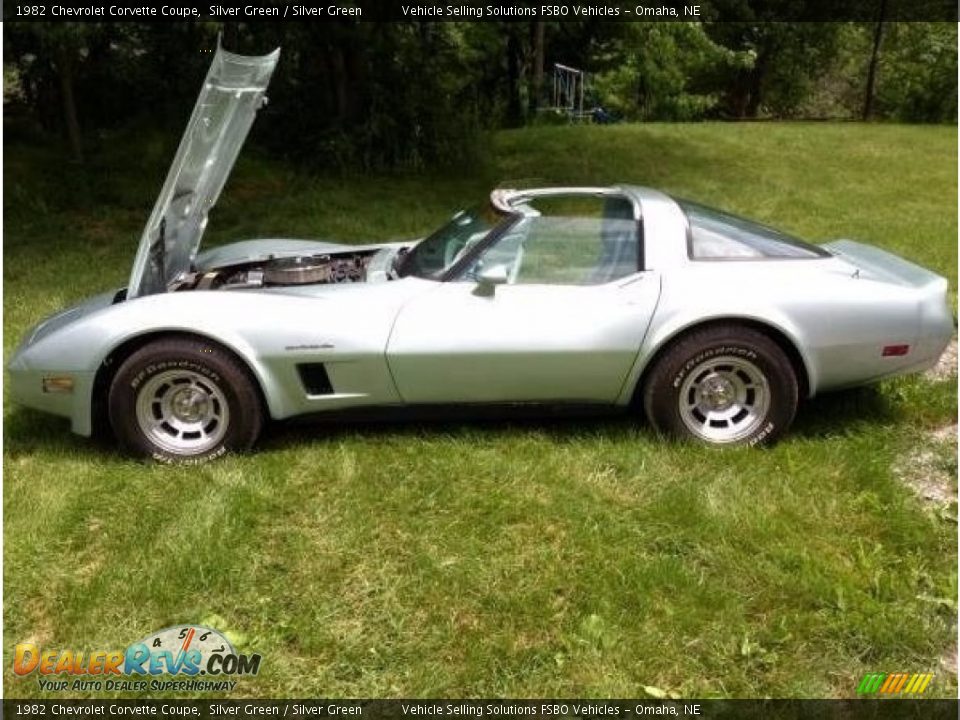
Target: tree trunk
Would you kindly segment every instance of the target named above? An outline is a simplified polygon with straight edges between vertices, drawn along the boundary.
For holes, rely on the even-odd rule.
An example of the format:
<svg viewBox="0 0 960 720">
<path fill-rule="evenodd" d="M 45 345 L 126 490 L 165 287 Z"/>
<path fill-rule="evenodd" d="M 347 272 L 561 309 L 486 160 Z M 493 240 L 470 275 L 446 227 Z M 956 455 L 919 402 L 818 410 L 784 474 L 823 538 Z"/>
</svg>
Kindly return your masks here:
<svg viewBox="0 0 960 720">
<path fill-rule="evenodd" d="M 748 118 L 754 119 L 758 117 L 762 102 L 763 90 L 763 83 L 766 73 L 767 59 L 765 55 L 761 54 L 757 59 L 753 69 L 750 72 L 748 78 L 748 97 L 745 110 L 745 113 Z"/>
<path fill-rule="evenodd" d="M 539 109 L 542 97 L 544 70 L 544 44 L 545 24 L 542 20 L 532 23 L 531 31 L 533 51 L 533 64 L 528 105 L 532 117 Z"/>
<path fill-rule="evenodd" d="M 522 123 L 522 104 L 520 94 L 520 58 L 521 46 L 512 27 L 508 35 L 507 46 L 508 94 L 507 117 L 507 125 L 511 127 L 519 127 Z"/>
<path fill-rule="evenodd" d="M 239 22 L 223 22 L 222 31 L 222 43 L 224 48 L 229 51 L 236 53 L 240 52 L 239 43 Z"/>
<path fill-rule="evenodd" d="M 880 47 L 882 40 L 886 12 L 887 0 L 881 0 L 878 18 L 875 27 L 871 56 L 869 64 L 866 84 L 862 117 L 864 121 L 869 120 L 872 114 L 875 91 L 876 73 L 878 63 Z"/>
<path fill-rule="evenodd" d="M 748 83 L 748 79 L 745 71 L 742 71 L 735 76 L 729 91 L 729 101 L 728 99 L 729 111 L 734 119 L 740 120 L 746 117 L 747 105 L 749 98 Z"/>
<path fill-rule="evenodd" d="M 70 49 L 62 49 L 60 55 L 59 70 L 61 93 L 61 98 L 68 138 L 70 143 L 73 160 L 78 163 L 83 163 L 84 159 L 80 127 L 75 102 L 73 67 L 73 60 Z"/>
<path fill-rule="evenodd" d="M 330 79 L 333 85 L 336 105 L 336 117 L 339 123 L 344 124 L 350 120 L 350 105 L 349 100 L 347 70 L 345 57 L 340 47 L 335 45 L 329 49 L 329 65 L 332 71 Z"/>
</svg>

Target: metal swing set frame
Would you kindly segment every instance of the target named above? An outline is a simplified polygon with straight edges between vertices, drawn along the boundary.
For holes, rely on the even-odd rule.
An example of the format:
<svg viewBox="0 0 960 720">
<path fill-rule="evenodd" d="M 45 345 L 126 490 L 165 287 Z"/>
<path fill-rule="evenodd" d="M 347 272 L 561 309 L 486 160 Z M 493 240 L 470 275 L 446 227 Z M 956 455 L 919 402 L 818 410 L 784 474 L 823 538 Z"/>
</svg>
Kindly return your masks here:
<svg viewBox="0 0 960 720">
<path fill-rule="evenodd" d="M 589 118 L 590 113 L 584 111 L 584 99 L 587 74 L 582 70 L 554 62 L 552 106 L 551 110 L 559 114 L 566 114 L 571 121 L 575 122 L 582 121 Z"/>
</svg>

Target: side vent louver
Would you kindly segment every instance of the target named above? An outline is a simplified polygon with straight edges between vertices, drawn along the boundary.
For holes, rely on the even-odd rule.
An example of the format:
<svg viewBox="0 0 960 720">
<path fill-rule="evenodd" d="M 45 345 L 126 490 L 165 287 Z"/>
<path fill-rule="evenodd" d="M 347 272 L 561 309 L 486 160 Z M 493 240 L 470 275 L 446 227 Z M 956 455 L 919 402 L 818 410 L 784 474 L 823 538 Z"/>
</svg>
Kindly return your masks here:
<svg viewBox="0 0 960 720">
<path fill-rule="evenodd" d="M 323 363 L 309 363 L 297 365 L 298 372 L 302 383 L 308 395 L 328 395 L 334 392 L 326 370 Z"/>
</svg>

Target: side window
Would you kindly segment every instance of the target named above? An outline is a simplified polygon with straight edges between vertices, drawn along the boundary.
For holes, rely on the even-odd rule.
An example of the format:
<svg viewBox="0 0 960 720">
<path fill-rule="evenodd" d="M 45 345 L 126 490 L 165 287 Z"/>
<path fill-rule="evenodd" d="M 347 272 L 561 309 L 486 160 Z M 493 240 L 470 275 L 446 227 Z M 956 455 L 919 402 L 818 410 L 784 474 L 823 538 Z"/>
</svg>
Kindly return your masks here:
<svg viewBox="0 0 960 720">
<path fill-rule="evenodd" d="M 482 254 L 475 264 L 465 272 L 463 279 L 474 279 L 482 269 L 500 265 L 506 267 L 509 284 L 589 285 L 607 283 L 638 272 L 639 243 L 638 226 L 632 202 L 621 196 L 557 195 L 532 199 L 517 208 L 524 215 L 508 232 Z"/>
<path fill-rule="evenodd" d="M 804 258 L 826 257 L 830 254 L 823 249 L 788 235 L 780 231 L 749 220 L 686 200 L 676 200 L 687 217 L 690 230 L 689 256 L 694 260 L 707 259 Z"/>
</svg>

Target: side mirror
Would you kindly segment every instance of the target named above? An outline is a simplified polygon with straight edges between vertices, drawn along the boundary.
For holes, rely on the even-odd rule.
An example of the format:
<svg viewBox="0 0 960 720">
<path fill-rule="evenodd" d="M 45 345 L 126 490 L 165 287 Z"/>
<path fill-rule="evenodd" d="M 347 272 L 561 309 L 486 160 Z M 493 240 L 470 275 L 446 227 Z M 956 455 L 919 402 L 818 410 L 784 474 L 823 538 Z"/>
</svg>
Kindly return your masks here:
<svg viewBox="0 0 960 720">
<path fill-rule="evenodd" d="M 496 286 L 507 284 L 509 278 L 506 266 L 502 264 L 496 264 L 486 268 L 482 269 L 477 276 L 478 288 L 477 287 L 478 294 L 489 295 L 493 294 Z"/>
</svg>

